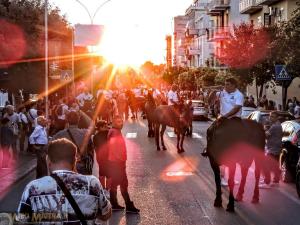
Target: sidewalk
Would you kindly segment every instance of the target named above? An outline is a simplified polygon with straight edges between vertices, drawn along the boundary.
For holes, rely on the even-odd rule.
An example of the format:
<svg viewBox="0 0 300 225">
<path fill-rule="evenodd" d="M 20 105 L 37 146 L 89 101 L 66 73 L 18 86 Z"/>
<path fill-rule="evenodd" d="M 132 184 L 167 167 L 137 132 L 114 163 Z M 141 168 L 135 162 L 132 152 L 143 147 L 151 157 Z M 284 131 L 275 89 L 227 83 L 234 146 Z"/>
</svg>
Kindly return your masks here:
<svg viewBox="0 0 300 225">
<path fill-rule="evenodd" d="M 9 168 L 0 168 L 0 180 L 1 178 L 0 187 L 0 199 L 5 195 L 9 188 L 27 175 L 36 168 L 36 161 L 35 156 L 29 153 L 21 153 L 20 152 L 19 157 L 16 161 L 12 161 Z"/>
</svg>

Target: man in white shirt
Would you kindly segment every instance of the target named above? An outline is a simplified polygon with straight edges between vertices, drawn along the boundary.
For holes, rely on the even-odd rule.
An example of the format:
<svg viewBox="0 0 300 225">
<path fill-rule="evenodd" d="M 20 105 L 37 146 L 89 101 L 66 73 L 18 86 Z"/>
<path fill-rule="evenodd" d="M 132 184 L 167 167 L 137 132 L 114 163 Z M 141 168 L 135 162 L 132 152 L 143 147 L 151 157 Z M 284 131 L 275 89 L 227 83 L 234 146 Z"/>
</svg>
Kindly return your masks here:
<svg viewBox="0 0 300 225">
<path fill-rule="evenodd" d="M 87 88 L 85 88 L 83 93 L 79 94 L 76 98 L 78 101 L 79 106 L 82 107 L 84 106 L 85 101 L 91 101 L 93 99 L 93 95 L 89 93 Z"/>
<path fill-rule="evenodd" d="M 32 133 L 29 138 L 29 141 L 35 150 L 35 151 L 37 158 L 36 177 L 37 179 L 47 175 L 46 156 L 46 151 L 44 147 L 48 144 L 48 138 L 46 129 L 47 123 L 46 117 L 40 116 L 37 119 L 37 125 Z"/>
<path fill-rule="evenodd" d="M 233 78 L 227 78 L 225 82 L 225 86 L 224 90 L 218 93 L 220 101 L 220 113 L 221 117 L 229 118 L 236 117 L 241 117 L 242 113 L 242 108 L 244 101 L 244 97 L 242 93 L 237 89 L 237 81 Z"/>
<path fill-rule="evenodd" d="M 224 118 L 241 117 L 242 112 L 242 108 L 244 101 L 244 97 L 242 93 L 237 89 L 237 81 L 233 78 L 228 78 L 227 80 L 226 78 L 224 90 L 216 94 L 219 98 L 220 102 L 220 116 Z M 225 167 L 221 167 L 221 183 L 224 187 L 228 185 L 228 183 L 225 179 Z"/>
<path fill-rule="evenodd" d="M 167 93 L 168 103 L 168 105 L 177 105 L 179 101 L 179 100 L 176 90 L 177 92 L 177 87 L 176 85 L 172 85 L 172 86 L 171 90 Z"/>
</svg>

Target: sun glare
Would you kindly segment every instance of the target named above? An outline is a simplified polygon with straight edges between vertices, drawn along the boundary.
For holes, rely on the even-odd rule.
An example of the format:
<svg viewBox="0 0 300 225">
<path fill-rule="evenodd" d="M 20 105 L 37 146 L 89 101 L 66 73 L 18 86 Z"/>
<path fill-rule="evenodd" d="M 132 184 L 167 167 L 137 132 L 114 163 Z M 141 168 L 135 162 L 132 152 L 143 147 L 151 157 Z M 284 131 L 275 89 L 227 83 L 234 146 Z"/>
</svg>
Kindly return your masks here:
<svg viewBox="0 0 300 225">
<path fill-rule="evenodd" d="M 116 26 L 112 24 L 111 26 L 106 26 L 105 30 L 104 35 L 100 44 L 96 49 L 97 54 L 102 55 L 108 62 L 113 63 L 116 67 L 121 68 L 125 68 L 129 66 L 136 68 L 140 66 L 143 62 L 143 57 L 142 52 L 139 51 L 142 44 L 142 40 L 137 31 L 138 27 L 128 27 L 120 25 Z"/>
</svg>

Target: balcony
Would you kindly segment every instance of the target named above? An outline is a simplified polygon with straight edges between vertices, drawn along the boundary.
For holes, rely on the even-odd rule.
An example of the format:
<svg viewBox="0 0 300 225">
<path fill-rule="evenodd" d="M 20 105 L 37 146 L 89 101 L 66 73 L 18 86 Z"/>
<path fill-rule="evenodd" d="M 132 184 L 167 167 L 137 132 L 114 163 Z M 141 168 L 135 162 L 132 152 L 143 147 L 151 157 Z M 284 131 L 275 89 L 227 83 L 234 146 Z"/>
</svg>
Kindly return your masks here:
<svg viewBox="0 0 300 225">
<path fill-rule="evenodd" d="M 187 28 L 185 32 L 186 37 L 194 37 L 196 34 L 198 37 L 199 29 Z"/>
<path fill-rule="evenodd" d="M 211 2 L 209 4 L 208 9 L 209 7 L 208 14 L 213 16 L 216 15 L 217 15 L 229 8 L 230 8 L 230 0 L 211 0 Z"/>
<path fill-rule="evenodd" d="M 256 4 L 257 0 L 241 0 L 239 4 L 239 12 L 242 14 L 251 14 L 262 9 L 262 6 Z"/>
<path fill-rule="evenodd" d="M 199 54 L 201 54 L 201 50 L 197 48 L 193 47 L 189 47 L 185 50 L 187 51 L 185 52 L 187 56 L 201 55 Z"/>
<path fill-rule="evenodd" d="M 207 40 L 210 42 L 215 42 L 224 40 L 230 38 L 230 31 L 229 27 L 213 27 L 215 28 L 211 28 L 207 29 Z"/>
<path fill-rule="evenodd" d="M 188 14 L 194 10 L 206 10 L 207 6 L 208 8 L 208 3 L 204 3 L 199 2 L 195 3 L 191 5 L 190 5 L 188 9 L 186 9 L 186 14 Z"/>
<path fill-rule="evenodd" d="M 281 0 L 254 0 L 256 1 L 256 5 L 262 5 L 260 6 L 265 5 L 270 5 L 275 3 Z"/>
</svg>

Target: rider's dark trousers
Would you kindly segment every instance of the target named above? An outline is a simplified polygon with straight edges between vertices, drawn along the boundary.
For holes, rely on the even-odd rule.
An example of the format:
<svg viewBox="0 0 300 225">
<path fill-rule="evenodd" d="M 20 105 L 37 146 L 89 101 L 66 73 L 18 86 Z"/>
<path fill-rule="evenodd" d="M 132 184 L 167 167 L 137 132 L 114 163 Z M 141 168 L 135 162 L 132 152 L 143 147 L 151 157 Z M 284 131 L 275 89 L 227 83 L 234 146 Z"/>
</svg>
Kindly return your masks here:
<svg viewBox="0 0 300 225">
<path fill-rule="evenodd" d="M 271 181 L 271 173 L 274 173 L 273 183 L 278 183 L 280 179 L 280 174 L 279 163 L 279 155 L 267 154 L 265 157 L 265 162 L 263 170 L 263 173 L 265 178 L 264 180 L 266 184 L 269 184 Z"/>
</svg>

